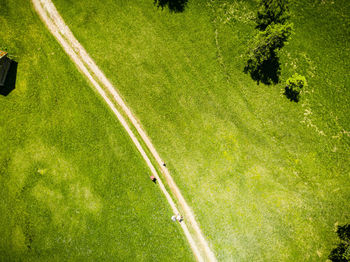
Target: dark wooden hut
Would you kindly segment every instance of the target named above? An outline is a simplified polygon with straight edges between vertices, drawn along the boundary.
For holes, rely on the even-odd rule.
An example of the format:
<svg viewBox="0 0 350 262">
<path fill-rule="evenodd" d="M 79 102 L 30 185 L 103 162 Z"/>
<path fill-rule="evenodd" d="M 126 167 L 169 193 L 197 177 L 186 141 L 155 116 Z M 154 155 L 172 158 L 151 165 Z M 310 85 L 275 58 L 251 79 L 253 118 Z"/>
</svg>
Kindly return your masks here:
<svg viewBox="0 0 350 262">
<path fill-rule="evenodd" d="M 3 86 L 5 82 L 8 71 L 10 67 L 10 60 L 7 56 L 7 52 L 3 51 L 0 50 L 0 86 Z"/>
</svg>

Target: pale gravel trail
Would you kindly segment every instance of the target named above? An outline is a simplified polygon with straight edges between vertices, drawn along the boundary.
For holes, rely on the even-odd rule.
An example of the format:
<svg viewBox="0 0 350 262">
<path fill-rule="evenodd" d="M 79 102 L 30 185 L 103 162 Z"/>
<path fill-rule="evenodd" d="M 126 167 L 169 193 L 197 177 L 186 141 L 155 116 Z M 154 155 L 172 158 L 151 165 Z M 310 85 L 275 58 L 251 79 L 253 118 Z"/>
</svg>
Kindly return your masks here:
<svg viewBox="0 0 350 262">
<path fill-rule="evenodd" d="M 160 188 L 165 196 L 175 214 L 179 213 L 176 205 L 164 186 L 156 170 L 136 137 L 128 125 L 126 121 L 117 109 L 97 81 L 104 85 L 117 103 L 122 109 L 135 128 L 157 162 L 167 182 L 169 187 L 184 211 L 184 216 L 195 233 L 195 242 L 184 221 L 180 223 L 182 228 L 196 258 L 199 261 L 216 261 L 216 258 L 203 235 L 190 207 L 188 205 L 170 174 L 167 168 L 163 166 L 163 162 L 150 140 L 135 117 L 110 82 L 81 45 L 76 39 L 70 30 L 66 25 L 53 4 L 50 0 L 32 0 L 34 6 L 43 21 L 54 36 L 79 69 L 89 80 L 111 109 L 127 132 L 140 153 L 146 162 L 152 173 L 158 180 Z M 94 77 L 98 77 L 96 81 Z"/>
</svg>

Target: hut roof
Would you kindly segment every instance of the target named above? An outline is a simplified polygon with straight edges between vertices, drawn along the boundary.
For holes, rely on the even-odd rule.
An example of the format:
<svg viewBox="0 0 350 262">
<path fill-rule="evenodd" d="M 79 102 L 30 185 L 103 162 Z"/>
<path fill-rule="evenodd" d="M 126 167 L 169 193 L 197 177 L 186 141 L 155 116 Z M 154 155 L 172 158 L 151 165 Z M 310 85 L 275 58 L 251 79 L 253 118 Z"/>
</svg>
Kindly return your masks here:
<svg viewBox="0 0 350 262">
<path fill-rule="evenodd" d="M 0 50 L 0 59 L 1 59 L 7 55 L 7 52 L 3 51 Z"/>
</svg>

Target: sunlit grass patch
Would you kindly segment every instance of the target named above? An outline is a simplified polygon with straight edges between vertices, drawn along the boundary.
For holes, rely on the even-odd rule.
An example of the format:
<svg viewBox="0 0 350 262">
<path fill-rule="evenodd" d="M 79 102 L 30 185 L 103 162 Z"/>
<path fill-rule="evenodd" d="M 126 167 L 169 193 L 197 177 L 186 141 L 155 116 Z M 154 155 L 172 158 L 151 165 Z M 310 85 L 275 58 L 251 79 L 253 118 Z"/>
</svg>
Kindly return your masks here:
<svg viewBox="0 0 350 262">
<path fill-rule="evenodd" d="M 180 227 L 170 220 L 172 212 L 158 187 L 149 181 L 148 169 L 123 129 L 103 102 L 95 93 L 39 19 L 29 1 L 7 1 L 0 1 L 1 10 L 0 15 L 0 49 L 3 44 L 18 63 L 16 86 L 7 96 L 0 95 L 0 213 L 0 261 L 65 261 L 69 260 L 142 261 L 193 260 L 192 254 Z"/>
<path fill-rule="evenodd" d="M 154 7 L 152 1 L 115 2 L 109 1 L 99 4 L 92 0 L 78 1 L 54 0 L 63 17 L 79 40 L 118 89 L 145 128 L 195 213 L 202 228 L 221 261 L 293 261 L 326 259 L 336 239 L 332 231 L 335 220 L 345 223 L 349 216 L 350 185 L 349 146 L 349 54 L 347 44 L 349 40 L 349 1 L 290 1 L 291 20 L 294 24 L 295 33 L 283 50 L 279 52 L 281 71 L 278 85 L 259 85 L 243 73 L 245 52 L 249 41 L 255 34 L 255 23 L 251 20 L 256 11 L 256 1 L 189 1 L 184 12 L 175 14 Z M 308 84 L 298 103 L 291 103 L 284 95 L 286 80 L 296 73 L 305 76 Z"/>
</svg>

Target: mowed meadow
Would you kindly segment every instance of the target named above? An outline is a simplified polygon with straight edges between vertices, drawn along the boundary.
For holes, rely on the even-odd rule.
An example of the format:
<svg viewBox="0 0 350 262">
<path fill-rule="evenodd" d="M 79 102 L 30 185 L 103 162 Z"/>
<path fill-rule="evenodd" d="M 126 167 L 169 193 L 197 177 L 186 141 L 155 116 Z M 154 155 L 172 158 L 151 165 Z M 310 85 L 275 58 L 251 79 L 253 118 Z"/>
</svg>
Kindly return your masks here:
<svg viewBox="0 0 350 262">
<path fill-rule="evenodd" d="M 189 0 L 184 12 L 171 12 L 166 8 L 162 10 L 155 7 L 152 0 L 119 1 L 69 0 L 53 0 L 56 6 L 74 34 L 117 88 L 139 119 L 166 163 L 197 217 L 203 231 L 220 261 L 324 261 L 338 242 L 335 227 L 350 222 L 350 89 L 350 54 L 349 50 L 350 32 L 350 2 L 345 0 L 331 1 L 291 1 L 290 8 L 294 31 L 289 43 L 278 54 L 281 71 L 278 85 L 257 84 L 244 72 L 246 46 L 255 33 L 254 19 L 257 1 L 215 1 Z M 304 74 L 308 83 L 298 103 L 289 101 L 284 94 L 285 80 L 295 73 Z"/>
<path fill-rule="evenodd" d="M 193 261 L 194 258 L 179 225 L 170 220 L 172 213 L 165 198 L 156 185 L 150 181 L 147 167 L 121 125 L 117 121 L 104 102 L 93 90 L 39 19 L 32 6 L 30 1 L 0 0 L 0 49 L 6 49 L 10 55 L 18 64 L 15 89 L 6 95 L 0 94 L 0 261 Z"/>
</svg>

